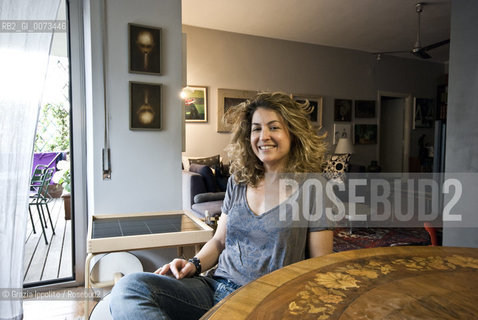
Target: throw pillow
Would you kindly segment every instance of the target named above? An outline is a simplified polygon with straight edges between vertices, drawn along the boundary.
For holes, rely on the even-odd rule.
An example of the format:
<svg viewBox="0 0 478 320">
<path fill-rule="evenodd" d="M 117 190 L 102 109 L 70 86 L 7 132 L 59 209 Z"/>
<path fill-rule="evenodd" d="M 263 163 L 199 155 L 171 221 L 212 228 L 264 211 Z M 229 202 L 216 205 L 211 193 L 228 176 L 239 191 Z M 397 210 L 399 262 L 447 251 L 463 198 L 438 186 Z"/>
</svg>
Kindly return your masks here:
<svg viewBox="0 0 478 320">
<path fill-rule="evenodd" d="M 214 168 L 215 165 L 219 165 L 220 163 L 220 155 L 216 155 L 214 156 L 203 158 L 189 158 L 189 164 L 197 164 L 209 166 L 210 168 Z"/>
<path fill-rule="evenodd" d="M 196 164 L 192 163 L 189 168 L 189 171 L 197 173 L 201 175 L 204 179 L 206 186 L 207 191 L 210 192 L 216 192 L 217 188 L 215 178 L 213 173 L 210 167 L 206 165 Z"/>
<path fill-rule="evenodd" d="M 347 171 L 351 154 L 341 154 L 339 155 L 331 155 L 326 161 L 324 165 L 323 171 L 324 175 L 327 179 L 334 179 L 339 180 L 345 182 L 345 172 Z"/>
<path fill-rule="evenodd" d="M 220 200 L 224 200 L 225 194 L 225 192 L 210 192 L 206 193 L 201 193 L 194 196 L 194 203 L 200 203 L 214 201 Z"/>
<path fill-rule="evenodd" d="M 215 178 L 217 187 L 218 187 L 218 191 L 226 191 L 228 179 L 229 177 L 228 166 L 225 166 L 221 164 L 222 165 L 216 165 L 214 169 Z"/>
</svg>

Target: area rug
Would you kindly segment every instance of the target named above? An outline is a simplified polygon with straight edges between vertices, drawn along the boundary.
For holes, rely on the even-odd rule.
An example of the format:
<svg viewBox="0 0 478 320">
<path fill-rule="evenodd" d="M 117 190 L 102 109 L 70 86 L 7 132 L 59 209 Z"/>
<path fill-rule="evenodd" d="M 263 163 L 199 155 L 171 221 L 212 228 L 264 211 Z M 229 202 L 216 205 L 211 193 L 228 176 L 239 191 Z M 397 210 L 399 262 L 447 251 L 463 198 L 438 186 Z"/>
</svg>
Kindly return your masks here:
<svg viewBox="0 0 478 320">
<path fill-rule="evenodd" d="M 354 228 L 351 230 L 348 228 L 336 228 L 334 231 L 334 252 L 375 247 L 399 246 L 404 245 L 431 245 L 429 233 L 423 228 Z"/>
</svg>

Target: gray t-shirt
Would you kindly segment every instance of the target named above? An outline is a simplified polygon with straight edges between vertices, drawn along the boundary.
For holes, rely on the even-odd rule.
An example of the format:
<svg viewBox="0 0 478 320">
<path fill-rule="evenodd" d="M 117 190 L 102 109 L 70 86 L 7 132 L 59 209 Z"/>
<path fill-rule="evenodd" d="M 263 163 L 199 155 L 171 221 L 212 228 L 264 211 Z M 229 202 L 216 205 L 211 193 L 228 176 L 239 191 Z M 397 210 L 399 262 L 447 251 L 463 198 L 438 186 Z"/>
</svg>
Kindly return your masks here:
<svg viewBox="0 0 478 320">
<path fill-rule="evenodd" d="M 302 208 L 303 204 L 302 199 L 303 191 L 301 187 L 284 202 L 261 215 L 255 215 L 249 207 L 246 198 L 246 184 L 236 184 L 231 176 L 228 181 L 225 199 L 222 208 L 222 212 L 227 215 L 227 226 L 225 248 L 219 257 L 218 266 L 214 274 L 227 279 L 239 285 L 243 285 L 277 269 L 304 259 L 308 232 L 319 231 L 329 229 L 324 212 L 319 219 L 306 219 L 307 213 L 303 215 Z M 309 214 L 315 212 L 316 199 L 312 196 L 309 203 Z"/>
</svg>

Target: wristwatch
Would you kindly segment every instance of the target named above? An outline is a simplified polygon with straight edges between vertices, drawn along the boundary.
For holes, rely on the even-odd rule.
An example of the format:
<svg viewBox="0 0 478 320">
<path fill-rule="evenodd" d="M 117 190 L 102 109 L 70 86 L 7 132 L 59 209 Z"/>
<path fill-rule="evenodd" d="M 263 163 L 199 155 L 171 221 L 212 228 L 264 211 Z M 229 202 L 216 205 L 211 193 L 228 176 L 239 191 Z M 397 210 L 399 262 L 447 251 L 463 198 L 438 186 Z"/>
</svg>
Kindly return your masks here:
<svg viewBox="0 0 478 320">
<path fill-rule="evenodd" d="M 188 260 L 188 262 L 191 262 L 196 267 L 196 271 L 194 275 L 195 276 L 199 276 L 201 272 L 202 267 L 201 266 L 200 260 L 196 257 L 194 257 Z"/>
</svg>

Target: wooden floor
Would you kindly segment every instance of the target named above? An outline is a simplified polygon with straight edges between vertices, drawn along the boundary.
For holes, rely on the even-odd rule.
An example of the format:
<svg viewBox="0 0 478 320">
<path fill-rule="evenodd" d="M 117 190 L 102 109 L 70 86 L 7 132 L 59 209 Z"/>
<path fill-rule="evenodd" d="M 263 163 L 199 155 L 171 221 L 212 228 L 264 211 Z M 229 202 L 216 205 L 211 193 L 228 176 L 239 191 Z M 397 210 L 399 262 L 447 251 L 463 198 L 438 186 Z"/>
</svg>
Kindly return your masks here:
<svg viewBox="0 0 478 320">
<path fill-rule="evenodd" d="M 44 319 L 53 320 L 83 320 L 87 318 L 84 315 L 84 301 L 64 300 L 55 301 L 28 299 L 23 300 L 23 320 L 46 320 Z M 89 315 L 97 303 L 96 301 L 89 301 Z M 62 290 L 54 290 L 56 292 Z"/>
<path fill-rule="evenodd" d="M 60 198 L 56 198 L 48 204 L 50 211 L 53 224 L 55 231 L 55 235 L 52 234 L 51 226 L 45 211 L 48 226 L 46 232 L 48 243 L 46 245 L 43 235 L 36 206 L 31 206 L 32 214 L 36 230 L 36 235 L 33 231 L 31 222 L 29 218 L 25 243 L 24 266 L 24 284 L 55 279 L 71 277 L 73 273 L 72 256 L 72 239 L 71 220 L 64 220 L 64 211 L 63 200 Z"/>
</svg>

